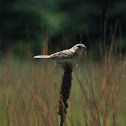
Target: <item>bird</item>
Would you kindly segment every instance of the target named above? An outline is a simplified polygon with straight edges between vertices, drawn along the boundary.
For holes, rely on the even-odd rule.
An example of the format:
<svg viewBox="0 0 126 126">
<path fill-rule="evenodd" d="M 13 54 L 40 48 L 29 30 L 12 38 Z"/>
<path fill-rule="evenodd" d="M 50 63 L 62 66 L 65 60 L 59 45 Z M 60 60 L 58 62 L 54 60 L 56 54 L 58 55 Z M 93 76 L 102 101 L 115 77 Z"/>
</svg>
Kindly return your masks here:
<svg viewBox="0 0 126 126">
<path fill-rule="evenodd" d="M 77 44 L 72 47 L 72 48 L 57 52 L 50 55 L 38 55 L 33 57 L 36 58 L 49 59 L 53 59 L 55 61 L 54 65 L 56 66 L 58 64 L 62 64 L 67 63 L 76 64 L 81 58 L 85 49 L 88 48 L 83 44 Z"/>
</svg>

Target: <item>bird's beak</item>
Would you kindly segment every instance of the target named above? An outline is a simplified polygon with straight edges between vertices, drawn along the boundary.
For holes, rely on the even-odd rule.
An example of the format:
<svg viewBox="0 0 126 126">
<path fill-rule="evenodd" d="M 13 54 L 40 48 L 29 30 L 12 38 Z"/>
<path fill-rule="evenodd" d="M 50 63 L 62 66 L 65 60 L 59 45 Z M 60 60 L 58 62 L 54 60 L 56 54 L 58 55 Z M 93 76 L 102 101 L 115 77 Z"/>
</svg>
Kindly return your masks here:
<svg viewBox="0 0 126 126">
<path fill-rule="evenodd" d="M 84 45 L 83 48 L 86 49 L 88 48 Z"/>
</svg>

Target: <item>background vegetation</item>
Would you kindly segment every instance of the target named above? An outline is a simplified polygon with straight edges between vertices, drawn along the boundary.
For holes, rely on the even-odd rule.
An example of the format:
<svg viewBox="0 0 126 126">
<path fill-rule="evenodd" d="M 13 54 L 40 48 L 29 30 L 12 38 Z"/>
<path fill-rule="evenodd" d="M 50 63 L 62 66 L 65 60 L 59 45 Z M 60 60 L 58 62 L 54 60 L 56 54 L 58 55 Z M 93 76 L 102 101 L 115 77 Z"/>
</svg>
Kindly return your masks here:
<svg viewBox="0 0 126 126">
<path fill-rule="evenodd" d="M 58 106 L 59 100 L 59 91 L 61 84 L 61 77 L 63 72 L 59 66 L 55 67 L 52 61 L 44 60 L 37 60 L 33 59 L 33 56 L 39 54 L 48 54 L 68 48 L 72 47 L 74 44 L 82 42 L 87 46 L 87 54 L 79 63 L 78 68 L 74 67 L 72 86 L 69 102 L 68 112 L 65 124 L 67 126 L 122 126 L 126 124 L 125 118 L 126 114 L 125 108 L 126 104 L 125 94 L 126 72 L 125 73 L 126 65 L 126 57 L 125 53 L 126 47 L 125 36 L 126 30 L 125 22 L 126 2 L 123 0 L 118 1 L 114 0 L 103 1 L 99 0 L 94 1 L 92 0 L 79 1 L 48 0 L 44 1 L 36 0 L 10 0 L 1 0 L 0 3 L 1 6 L 0 11 L 1 20 L 0 18 L 0 80 L 0 126 L 59 126 Z"/>
<path fill-rule="evenodd" d="M 33 58 L 29 56 L 29 59 L 25 60 L 20 59 L 16 60 L 12 56 L 8 55 L 8 57 L 6 57 L 1 60 L 0 69 L 0 124 L 2 126 L 59 126 L 60 118 L 58 114 L 58 106 L 60 95 L 61 77 L 63 73 L 62 69 L 59 67 L 54 67 L 53 62 L 51 61 L 43 61 L 38 60 L 35 62 Z M 103 57 L 101 62 L 97 62 L 93 61 L 88 58 L 84 61 L 84 59 L 80 62 L 78 68 L 74 67 L 72 86 L 70 97 L 68 101 L 69 106 L 68 111 L 66 118 L 65 126 L 116 126 L 125 125 L 126 121 L 125 120 L 126 112 L 125 105 L 125 84 L 126 80 L 125 75 L 126 63 L 126 59 L 121 57 L 110 57 L 107 56 Z"/>
<path fill-rule="evenodd" d="M 97 52 L 97 55 L 100 54 L 96 51 L 99 47 L 99 42 L 103 43 L 105 38 L 107 39 L 110 34 L 114 29 L 117 21 L 119 22 L 115 36 L 116 40 L 115 40 L 118 45 L 117 48 L 121 48 L 125 52 L 126 45 L 125 43 L 126 37 L 125 39 L 126 28 L 125 24 L 126 20 L 124 15 L 126 11 L 126 2 L 123 0 L 118 1 L 116 0 L 106 0 L 108 1 L 98 0 L 95 1 L 91 0 L 84 0 L 86 1 L 78 0 L 68 0 L 70 1 L 56 0 L 53 1 L 49 0 L 44 1 L 38 0 L 28 0 L 24 1 L 20 0 L 1 0 L 0 2 L 1 6 L 0 11 L 1 18 L 0 23 L 0 43 L 1 51 L 5 51 L 9 49 L 9 48 L 13 49 L 17 53 L 27 53 L 27 49 L 28 50 L 35 54 L 40 53 L 42 48 L 42 43 L 48 40 L 48 45 L 50 49 L 57 51 L 56 47 L 60 50 L 66 48 L 66 43 L 68 43 L 67 48 L 72 46 L 76 43 L 78 43 L 81 41 L 85 43 L 88 48 L 93 48 L 94 52 Z M 110 43 L 109 38 L 106 42 L 109 47 Z M 120 36 L 122 37 L 121 40 L 122 44 L 119 44 Z"/>
</svg>

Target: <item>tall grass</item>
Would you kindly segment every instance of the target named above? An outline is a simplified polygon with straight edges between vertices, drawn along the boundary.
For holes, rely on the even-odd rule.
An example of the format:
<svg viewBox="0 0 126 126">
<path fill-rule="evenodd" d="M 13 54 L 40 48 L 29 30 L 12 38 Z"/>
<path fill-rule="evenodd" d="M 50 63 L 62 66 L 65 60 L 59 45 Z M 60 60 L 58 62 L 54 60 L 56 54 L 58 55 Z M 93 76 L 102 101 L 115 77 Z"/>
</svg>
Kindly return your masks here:
<svg viewBox="0 0 126 126">
<path fill-rule="evenodd" d="M 44 60 L 34 60 L 30 54 L 28 59 L 23 60 L 19 58 L 15 59 L 12 55 L 9 55 L 1 59 L 0 66 L 0 123 L 1 126 L 59 126 L 60 118 L 57 113 L 60 96 L 61 77 L 63 73 L 62 68 L 54 66 L 52 61 Z M 83 60 L 79 63 L 78 68 L 74 67 L 73 77 L 72 88 L 69 100 L 69 106 L 64 126 L 117 126 L 124 125 L 126 122 L 124 119 L 125 113 L 122 109 L 125 105 L 122 105 L 122 98 L 125 97 L 125 93 L 123 89 L 126 86 L 122 86 L 126 83 L 125 77 L 126 59 L 124 55 L 122 58 L 121 51 L 118 56 L 113 55 L 115 34 L 118 26 L 118 22 L 117 20 L 114 30 L 111 26 L 110 37 L 108 40 L 111 42 L 110 48 L 106 50 L 106 37 L 104 37 L 104 46 L 102 46 L 101 42 L 99 43 L 101 59 L 100 61 L 95 61 L 88 58 L 88 56 L 86 60 Z M 43 54 L 47 54 L 48 50 L 48 35 L 47 38 L 43 44 Z M 105 32 L 103 36 L 106 36 Z"/>
<path fill-rule="evenodd" d="M 25 61 L 20 60 L 15 60 L 9 56 L 1 60 L 0 71 L 0 124 L 2 126 L 48 126 L 59 126 L 58 107 L 59 93 L 61 82 L 62 69 L 58 68 L 54 66 L 52 61 L 39 60 L 35 61 L 32 57 Z M 124 76 L 126 61 L 125 58 L 118 59 L 117 57 L 111 57 L 111 59 L 105 55 L 104 58 L 101 62 L 92 61 L 88 61 L 88 59 L 84 62 L 80 63 L 78 68 L 74 67 L 73 79 L 73 83 L 70 97 L 69 104 L 68 112 L 66 120 L 66 126 L 74 125 L 87 126 L 106 126 L 111 125 L 116 126 L 123 124 L 123 122 L 118 120 L 123 120 L 123 113 L 118 105 L 118 102 L 123 95 L 119 96 L 119 92 L 121 92 L 120 86 L 125 82 L 120 79 Z"/>
</svg>

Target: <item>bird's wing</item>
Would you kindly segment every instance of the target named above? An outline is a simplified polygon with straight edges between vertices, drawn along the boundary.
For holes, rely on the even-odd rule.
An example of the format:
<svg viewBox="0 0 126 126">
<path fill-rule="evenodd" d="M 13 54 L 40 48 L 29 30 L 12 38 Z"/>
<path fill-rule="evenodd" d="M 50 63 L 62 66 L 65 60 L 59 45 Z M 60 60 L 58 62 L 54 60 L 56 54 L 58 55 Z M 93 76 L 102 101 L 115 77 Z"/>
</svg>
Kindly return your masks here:
<svg viewBox="0 0 126 126">
<path fill-rule="evenodd" d="M 60 52 L 55 53 L 50 55 L 50 58 L 55 59 L 62 59 L 60 58 L 64 59 L 67 58 L 71 58 L 75 55 L 72 51 L 68 49 L 69 50 L 64 50 Z"/>
</svg>

